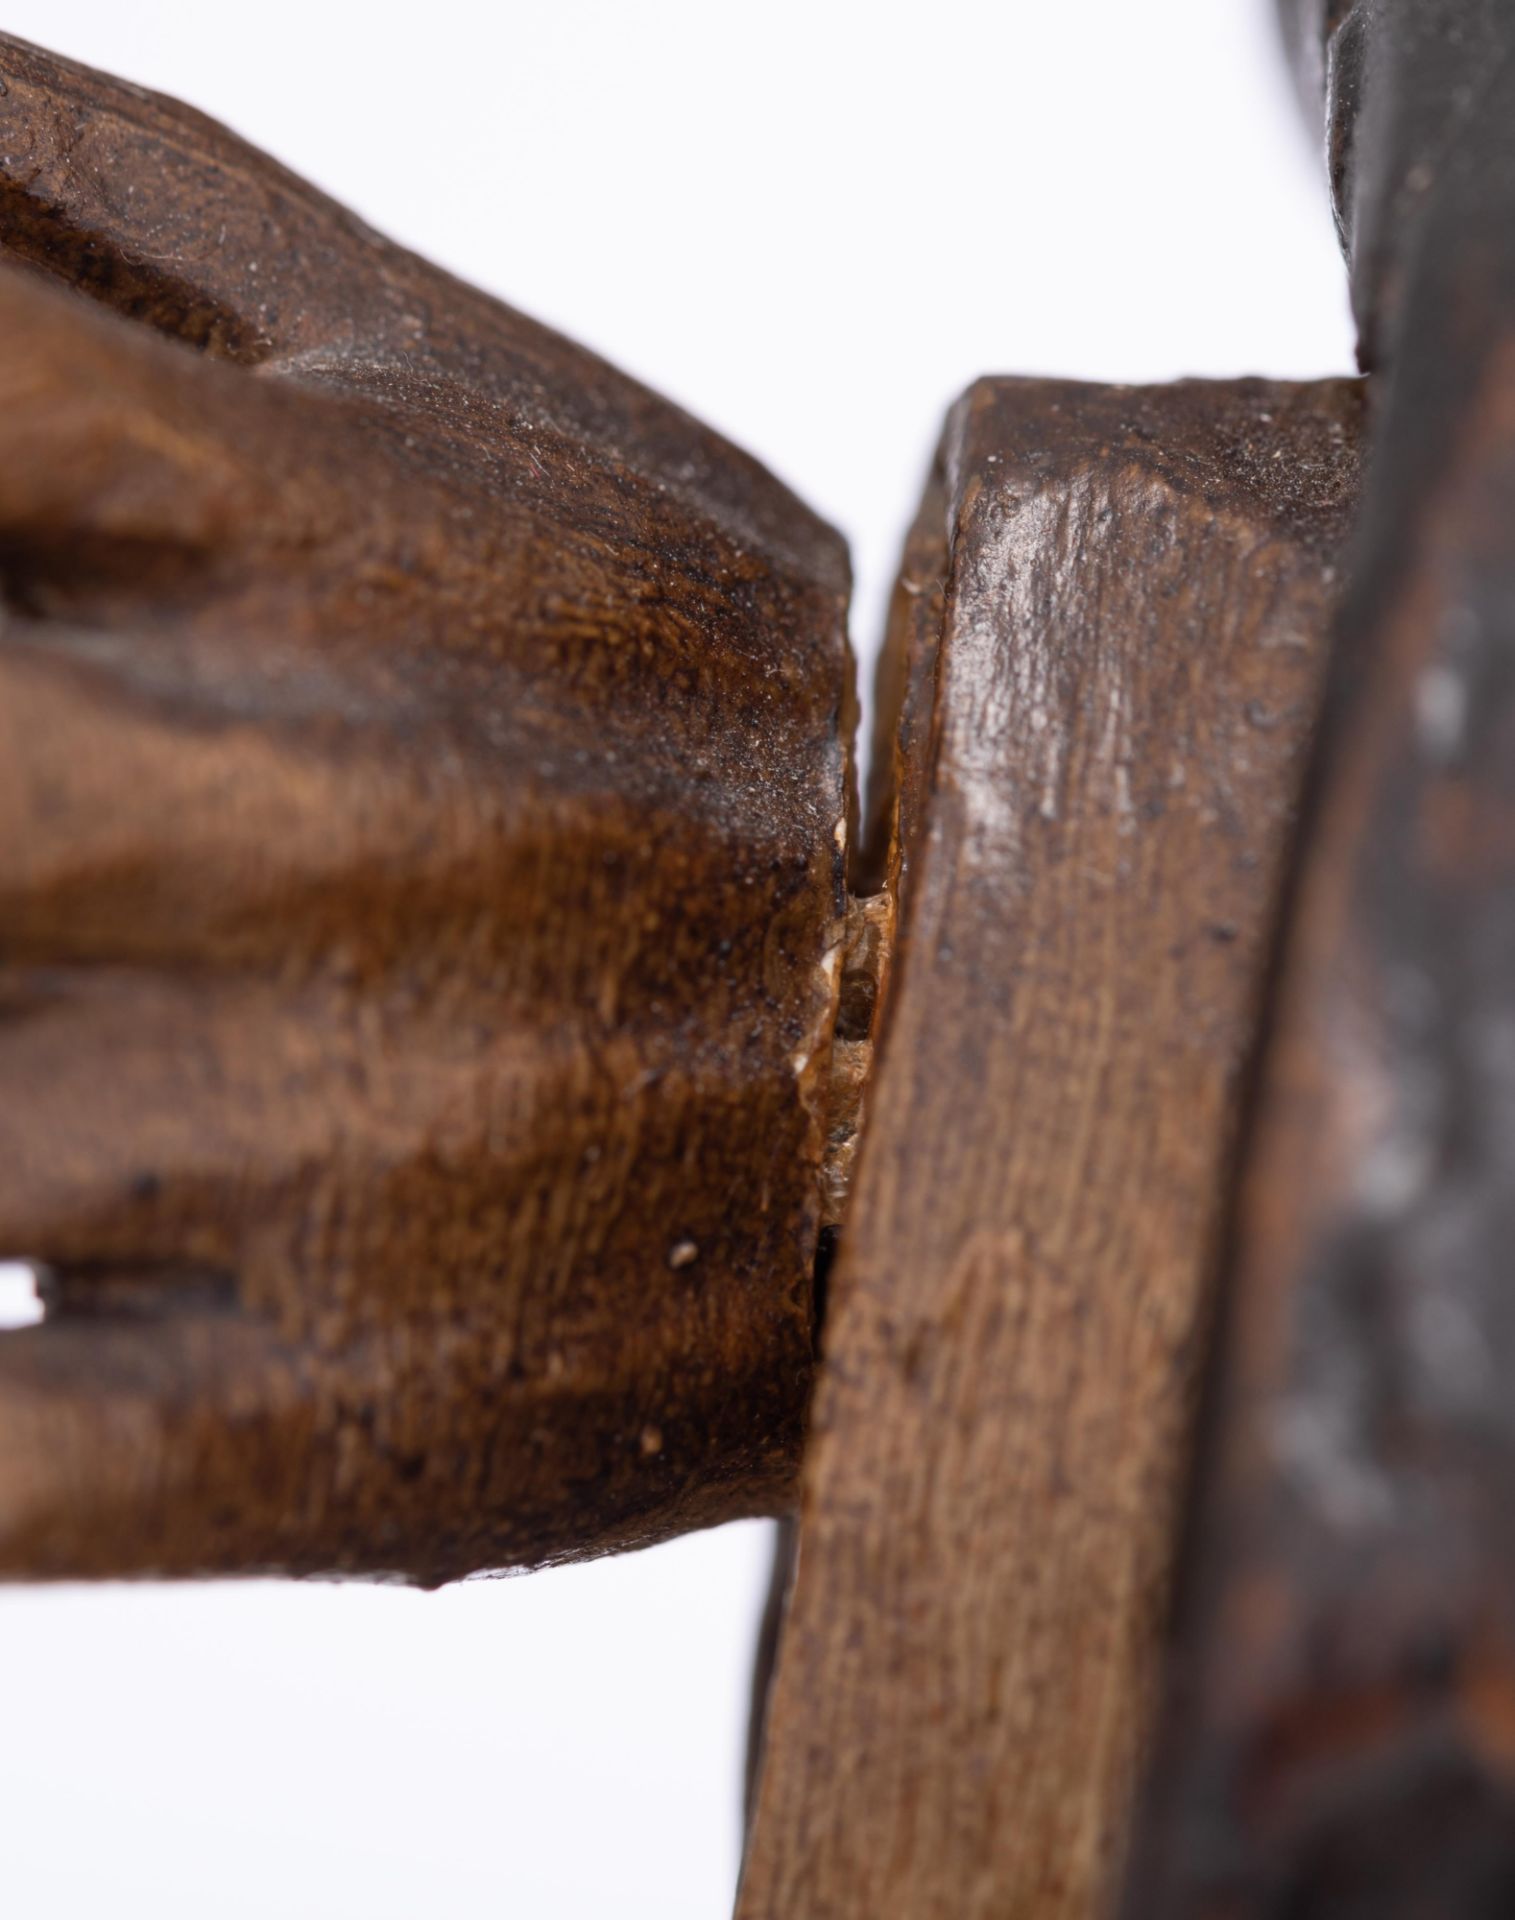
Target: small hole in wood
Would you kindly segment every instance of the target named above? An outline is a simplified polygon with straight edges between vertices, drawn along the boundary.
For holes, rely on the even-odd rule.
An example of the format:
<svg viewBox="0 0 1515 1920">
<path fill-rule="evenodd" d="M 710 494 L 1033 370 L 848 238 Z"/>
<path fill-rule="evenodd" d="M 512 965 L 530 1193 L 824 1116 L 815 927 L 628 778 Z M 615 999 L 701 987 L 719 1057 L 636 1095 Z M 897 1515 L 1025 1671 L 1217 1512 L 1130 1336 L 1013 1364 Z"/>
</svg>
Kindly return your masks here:
<svg viewBox="0 0 1515 1920">
<path fill-rule="evenodd" d="M 878 987 L 877 974 L 859 969 L 845 972 L 842 980 L 836 1034 L 839 1039 L 847 1041 L 866 1041 L 871 1033 Z"/>
</svg>

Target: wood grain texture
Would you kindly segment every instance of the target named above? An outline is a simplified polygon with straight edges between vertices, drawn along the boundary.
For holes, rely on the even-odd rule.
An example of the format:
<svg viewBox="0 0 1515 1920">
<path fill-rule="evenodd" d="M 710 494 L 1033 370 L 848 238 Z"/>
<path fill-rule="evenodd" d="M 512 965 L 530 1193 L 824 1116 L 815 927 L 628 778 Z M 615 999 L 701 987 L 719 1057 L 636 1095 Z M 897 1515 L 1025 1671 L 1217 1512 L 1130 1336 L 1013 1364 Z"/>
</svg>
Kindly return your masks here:
<svg viewBox="0 0 1515 1920">
<path fill-rule="evenodd" d="M 274 1570 L 394 1572 L 422 1580 L 628 1545 L 790 1500 L 812 1373 L 812 1298 L 842 947 L 850 676 L 843 544 L 751 460 L 594 357 L 386 242 L 262 155 L 190 110 L 0 37 L 0 1255 L 46 1263 L 48 1323 L 0 1340 L 0 1574 L 60 1576 Z"/>
<path fill-rule="evenodd" d="M 1094 1915 L 1112 1887 L 1153 1683 L 1213 1254 L 1321 671 L 1334 561 L 1354 492 L 1359 390 L 1352 382 L 1296 388 L 1251 381 L 1145 390 L 986 380 L 950 417 L 936 483 L 944 515 L 913 535 L 884 678 L 909 733 L 900 934 L 869 1118 L 832 1293 L 792 1594 L 785 1622 L 739 1912 L 743 1920 L 964 1920 Z M 922 607 L 942 593 L 934 659 Z"/>
<path fill-rule="evenodd" d="M 1515 133 L 1515 13 L 1500 1 L 1384 1 L 1299 11 L 1324 29 L 1333 187 L 1379 397 L 1299 884 L 1227 1281 L 1229 1328 L 1174 1637 L 1178 1669 L 1128 1912 L 1140 1920 L 1501 1920 L 1515 1910 L 1515 1252 Z"/>
</svg>

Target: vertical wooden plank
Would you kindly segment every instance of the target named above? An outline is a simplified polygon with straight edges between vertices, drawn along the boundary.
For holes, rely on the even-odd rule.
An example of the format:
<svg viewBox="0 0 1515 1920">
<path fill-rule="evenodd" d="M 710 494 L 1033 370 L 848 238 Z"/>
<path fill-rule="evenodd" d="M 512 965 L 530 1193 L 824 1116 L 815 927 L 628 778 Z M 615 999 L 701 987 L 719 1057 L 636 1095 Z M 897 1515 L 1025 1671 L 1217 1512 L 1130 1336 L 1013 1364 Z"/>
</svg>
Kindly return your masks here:
<svg viewBox="0 0 1515 1920">
<path fill-rule="evenodd" d="M 833 1296 L 799 1542 L 739 1911 L 743 1920 L 1089 1915 L 1115 1872 L 1155 1661 L 1211 1261 L 1319 682 L 1333 562 L 1353 495 L 1359 392 L 1353 382 L 1290 388 L 1258 382 L 1137 390 L 994 380 L 977 385 L 951 417 L 943 445 L 945 610 L 933 673 L 914 591 L 885 671 L 911 736 L 900 788 L 913 815 L 890 1008 Z M 918 527 L 910 566 L 932 550 Z"/>
</svg>

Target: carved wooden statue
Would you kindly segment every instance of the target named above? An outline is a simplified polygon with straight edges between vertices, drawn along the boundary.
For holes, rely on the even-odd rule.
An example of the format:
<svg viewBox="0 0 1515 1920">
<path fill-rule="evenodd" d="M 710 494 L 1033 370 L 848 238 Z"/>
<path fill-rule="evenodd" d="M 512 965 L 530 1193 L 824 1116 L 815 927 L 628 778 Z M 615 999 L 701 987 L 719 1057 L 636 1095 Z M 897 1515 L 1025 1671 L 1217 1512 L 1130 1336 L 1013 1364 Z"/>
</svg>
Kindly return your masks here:
<svg viewBox="0 0 1515 1920">
<path fill-rule="evenodd" d="M 1306 90 L 1325 90 L 1333 187 L 1363 336 L 1366 380 L 1122 388 L 992 378 L 953 410 L 904 560 L 879 675 L 873 789 L 858 825 L 842 543 L 749 459 L 599 361 L 398 249 L 197 114 L 0 38 L 0 1252 L 45 1270 L 46 1323 L 0 1339 L 0 1575 L 384 1572 L 424 1581 L 636 1545 L 738 1515 L 796 1513 L 759 1704 L 741 1920 L 1254 1920 L 1489 1920 L 1515 1912 L 1515 1399 L 1515 839 L 1515 15 L 1502 0 L 1303 0 L 1285 9 Z"/>
</svg>

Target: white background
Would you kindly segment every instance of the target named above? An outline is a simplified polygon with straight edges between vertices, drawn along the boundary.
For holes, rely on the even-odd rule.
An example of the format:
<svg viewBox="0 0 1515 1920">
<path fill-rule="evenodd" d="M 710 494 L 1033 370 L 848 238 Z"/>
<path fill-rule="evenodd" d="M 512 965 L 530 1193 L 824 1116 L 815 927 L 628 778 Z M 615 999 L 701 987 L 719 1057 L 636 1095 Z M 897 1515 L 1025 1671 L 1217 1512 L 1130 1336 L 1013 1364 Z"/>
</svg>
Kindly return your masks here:
<svg viewBox="0 0 1515 1920">
<path fill-rule="evenodd" d="M 945 405 L 981 371 L 1144 379 L 1243 372 L 1306 376 L 1350 367 L 1345 293 L 1313 150 L 1282 79 L 1266 0 L 998 0 L 987 6 L 635 0 L 408 4 L 267 0 L 242 11 L 191 0 L 9 0 L 6 28 L 181 96 L 223 118 L 405 241 L 593 345 L 755 451 L 848 534 L 858 571 L 857 640 L 871 653 L 896 550 Z M 530 1920 L 722 1920 L 737 1872 L 739 1772 L 749 1657 L 766 1569 L 767 1530 L 747 1525 L 619 1562 L 425 1595 L 344 1587 L 46 1590 L 0 1595 L 0 1910 L 17 1920 L 402 1920 L 481 1913 Z"/>
</svg>

